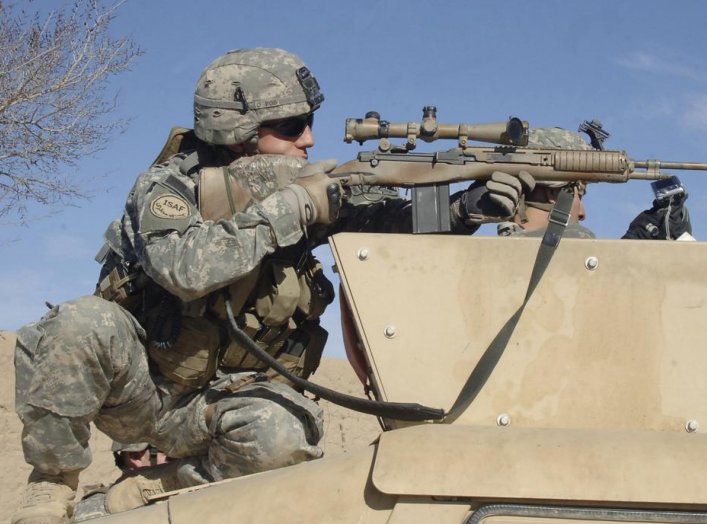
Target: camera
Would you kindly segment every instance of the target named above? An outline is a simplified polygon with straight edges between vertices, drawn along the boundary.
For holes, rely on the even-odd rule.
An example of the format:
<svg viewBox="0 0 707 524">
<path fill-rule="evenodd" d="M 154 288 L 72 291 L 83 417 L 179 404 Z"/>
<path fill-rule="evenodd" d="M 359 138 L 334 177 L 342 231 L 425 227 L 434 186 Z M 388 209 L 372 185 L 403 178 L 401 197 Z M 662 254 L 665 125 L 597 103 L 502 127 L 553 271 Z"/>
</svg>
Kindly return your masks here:
<svg viewBox="0 0 707 524">
<path fill-rule="evenodd" d="M 671 197 L 685 194 L 684 187 L 677 176 L 670 176 L 669 178 L 652 182 L 651 185 L 655 198 L 659 202 L 664 202 L 670 200 Z"/>
</svg>

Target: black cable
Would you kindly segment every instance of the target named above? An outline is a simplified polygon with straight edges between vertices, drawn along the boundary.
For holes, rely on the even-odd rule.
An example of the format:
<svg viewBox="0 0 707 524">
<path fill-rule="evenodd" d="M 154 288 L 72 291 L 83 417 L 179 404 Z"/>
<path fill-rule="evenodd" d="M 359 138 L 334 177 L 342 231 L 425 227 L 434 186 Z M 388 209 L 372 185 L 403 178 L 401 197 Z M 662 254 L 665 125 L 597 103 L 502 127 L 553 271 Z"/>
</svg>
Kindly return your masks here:
<svg viewBox="0 0 707 524">
<path fill-rule="evenodd" d="M 252 355 L 279 373 L 297 386 L 333 403 L 352 410 L 376 416 L 400 420 L 413 421 L 440 420 L 446 416 L 444 410 L 425 406 L 415 403 L 382 402 L 365 399 L 341 393 L 309 381 L 293 374 L 274 358 L 258 346 L 238 325 L 234 317 L 230 301 L 226 300 L 225 302 L 231 336 Z"/>
</svg>

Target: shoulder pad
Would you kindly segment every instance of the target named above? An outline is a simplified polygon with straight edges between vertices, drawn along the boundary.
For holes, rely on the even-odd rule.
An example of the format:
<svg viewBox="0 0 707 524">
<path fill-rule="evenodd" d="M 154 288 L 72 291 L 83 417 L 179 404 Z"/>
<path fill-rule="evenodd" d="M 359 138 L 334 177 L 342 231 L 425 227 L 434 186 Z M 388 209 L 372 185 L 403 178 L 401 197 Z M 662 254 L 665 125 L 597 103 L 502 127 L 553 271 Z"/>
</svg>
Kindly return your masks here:
<svg viewBox="0 0 707 524">
<path fill-rule="evenodd" d="M 193 130 L 181 127 L 173 127 L 170 131 L 169 135 L 161 151 L 153 162 L 152 165 L 162 164 L 175 155 L 186 150 L 193 149 L 198 139 L 196 137 Z"/>
</svg>

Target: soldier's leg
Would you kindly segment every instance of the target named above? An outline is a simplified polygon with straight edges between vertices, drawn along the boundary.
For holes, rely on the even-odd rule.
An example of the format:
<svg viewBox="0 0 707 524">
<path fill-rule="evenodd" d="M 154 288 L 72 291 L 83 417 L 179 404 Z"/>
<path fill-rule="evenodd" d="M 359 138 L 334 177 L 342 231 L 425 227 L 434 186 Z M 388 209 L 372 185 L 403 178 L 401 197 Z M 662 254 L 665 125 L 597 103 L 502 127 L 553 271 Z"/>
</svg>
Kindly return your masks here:
<svg viewBox="0 0 707 524">
<path fill-rule="evenodd" d="M 236 477 L 278 468 L 321 457 L 323 453 L 318 443 L 323 435 L 323 412 L 317 404 L 285 385 L 277 382 L 264 382 L 250 385 L 215 402 L 207 412 L 209 433 L 212 437 L 207 456 L 202 461 L 203 467 L 214 480 Z"/>
<path fill-rule="evenodd" d="M 26 461 L 34 467 L 24 501 L 12 521 L 22 522 L 42 515 L 42 511 L 57 513 L 61 507 L 69 514 L 79 472 L 91 463 L 89 423 L 94 419 L 100 428 L 101 418 L 109 431 L 120 433 L 114 437 L 128 439 L 142 437 L 153 428 L 159 401 L 147 368 L 147 362 L 141 340 L 142 330 L 130 315 L 118 306 L 95 297 L 84 297 L 56 307 L 39 321 L 24 327 L 18 332 L 15 357 L 16 377 L 16 410 L 24 425 L 22 441 Z M 142 406 L 142 415 L 153 420 L 151 425 L 138 421 L 128 426 L 123 422 L 111 425 L 111 410 L 123 411 L 121 405 Z M 43 492 L 58 487 L 62 488 L 61 494 L 55 496 L 51 507 L 42 504 Z"/>
<path fill-rule="evenodd" d="M 214 387 L 191 397 L 182 406 L 170 411 L 159 423 L 155 443 L 171 457 L 184 457 L 165 466 L 136 471 L 133 475 L 112 487 L 106 498 L 106 508 L 112 513 L 128 510 L 144 504 L 152 496 L 163 492 L 194 485 L 278 468 L 321 457 L 323 452 L 317 444 L 323 435 L 323 416 L 321 407 L 283 384 L 266 382 L 253 384 L 233 393 L 224 394 L 220 389 L 226 382 L 222 382 Z"/>
</svg>

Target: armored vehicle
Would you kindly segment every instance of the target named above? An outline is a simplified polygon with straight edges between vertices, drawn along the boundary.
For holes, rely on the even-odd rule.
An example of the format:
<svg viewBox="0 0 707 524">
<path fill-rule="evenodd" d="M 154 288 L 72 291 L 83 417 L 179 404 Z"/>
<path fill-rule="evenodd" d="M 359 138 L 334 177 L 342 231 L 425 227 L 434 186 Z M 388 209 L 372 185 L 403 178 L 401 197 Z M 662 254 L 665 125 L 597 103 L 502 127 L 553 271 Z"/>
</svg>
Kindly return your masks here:
<svg viewBox="0 0 707 524">
<path fill-rule="evenodd" d="M 372 395 L 379 401 L 413 403 L 442 409 L 444 416 L 414 422 L 381 415 L 383 430 L 376 442 L 346 454 L 162 496 L 146 507 L 105 518 L 107 522 L 177 523 L 246 522 L 428 523 L 505 524 L 644 522 L 678 523 L 707 522 L 707 357 L 701 354 L 707 335 L 707 243 L 563 238 L 548 259 L 538 256 L 542 238 L 467 237 L 435 234 L 401 235 L 342 233 L 329 239 L 340 278 L 347 354 Z"/>
</svg>

